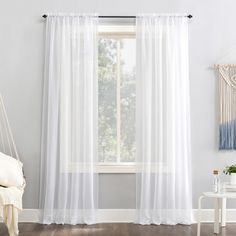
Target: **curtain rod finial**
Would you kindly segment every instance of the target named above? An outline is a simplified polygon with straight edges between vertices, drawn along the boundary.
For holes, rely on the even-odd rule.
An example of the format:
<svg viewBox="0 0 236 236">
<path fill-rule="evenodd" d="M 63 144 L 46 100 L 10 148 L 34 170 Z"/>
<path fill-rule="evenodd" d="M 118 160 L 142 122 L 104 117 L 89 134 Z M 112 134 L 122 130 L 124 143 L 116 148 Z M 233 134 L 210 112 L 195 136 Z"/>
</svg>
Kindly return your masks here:
<svg viewBox="0 0 236 236">
<path fill-rule="evenodd" d="M 47 15 L 45 14 L 41 16 L 44 18 L 47 18 Z"/>
<path fill-rule="evenodd" d="M 190 18 L 194 17 L 190 14 L 189 16 L 188 14 L 188 18 Z"/>
</svg>

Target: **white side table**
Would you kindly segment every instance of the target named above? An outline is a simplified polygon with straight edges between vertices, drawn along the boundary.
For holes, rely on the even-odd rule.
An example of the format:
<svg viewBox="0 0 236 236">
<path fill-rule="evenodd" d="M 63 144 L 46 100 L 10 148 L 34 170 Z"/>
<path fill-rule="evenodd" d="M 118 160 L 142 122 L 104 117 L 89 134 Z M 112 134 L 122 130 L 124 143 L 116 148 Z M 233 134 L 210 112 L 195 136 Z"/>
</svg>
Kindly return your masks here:
<svg viewBox="0 0 236 236">
<path fill-rule="evenodd" d="M 221 218 L 221 227 L 226 226 L 226 202 L 227 198 L 236 198 L 236 192 L 217 193 L 209 192 L 205 192 L 199 197 L 198 206 L 198 221 L 197 232 L 197 236 L 200 236 L 201 218 L 201 205 L 202 199 L 207 198 L 214 198 L 215 200 L 215 204 L 214 223 L 214 233 L 217 234 L 219 233 L 219 223 L 220 223 L 219 219 Z M 220 208 L 221 210 L 221 216 L 220 213 Z"/>
</svg>

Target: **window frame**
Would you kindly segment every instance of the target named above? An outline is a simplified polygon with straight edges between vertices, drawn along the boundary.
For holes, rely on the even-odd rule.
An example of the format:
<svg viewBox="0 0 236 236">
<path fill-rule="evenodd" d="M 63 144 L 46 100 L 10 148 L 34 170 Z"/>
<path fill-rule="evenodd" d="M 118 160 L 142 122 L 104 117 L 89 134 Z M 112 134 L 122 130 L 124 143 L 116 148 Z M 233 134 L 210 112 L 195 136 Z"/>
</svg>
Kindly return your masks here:
<svg viewBox="0 0 236 236">
<path fill-rule="evenodd" d="M 112 24 L 109 24 L 105 25 L 99 25 L 98 30 L 98 35 L 100 39 L 100 37 L 109 38 L 118 38 L 116 39 L 123 38 L 136 38 L 136 30 L 135 25 L 126 24 L 124 25 Z M 98 173 L 136 173 L 136 167 L 135 162 L 97 162 L 99 163 L 95 166 L 98 168 L 96 168 Z"/>
</svg>

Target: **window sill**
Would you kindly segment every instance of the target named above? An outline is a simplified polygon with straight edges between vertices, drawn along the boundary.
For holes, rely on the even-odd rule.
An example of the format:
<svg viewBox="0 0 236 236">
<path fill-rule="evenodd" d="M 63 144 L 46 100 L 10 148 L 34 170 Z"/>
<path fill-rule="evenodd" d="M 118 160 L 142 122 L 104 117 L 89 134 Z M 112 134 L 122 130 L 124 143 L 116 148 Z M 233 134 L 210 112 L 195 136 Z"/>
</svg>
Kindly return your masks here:
<svg viewBox="0 0 236 236">
<path fill-rule="evenodd" d="M 121 174 L 124 173 L 136 173 L 136 165 L 133 163 L 125 163 L 120 164 L 114 163 L 116 164 L 105 163 L 101 163 L 97 165 L 97 173 L 108 173 L 106 174 L 112 173 L 110 174 L 115 173 Z"/>
<path fill-rule="evenodd" d="M 94 171 L 95 173 L 108 174 L 116 174 L 114 173 L 121 174 L 132 174 L 145 171 L 145 172 L 158 173 L 165 173 L 172 174 L 174 173 L 172 169 L 167 166 L 166 164 L 160 163 L 155 164 L 153 163 L 148 163 L 144 165 L 138 165 L 134 163 L 130 162 L 128 163 L 99 163 L 95 165 Z M 82 164 L 80 167 L 78 163 L 71 163 L 68 165 L 62 165 L 61 173 L 86 173 L 91 170 L 91 166 L 89 163 L 88 166 Z"/>
</svg>

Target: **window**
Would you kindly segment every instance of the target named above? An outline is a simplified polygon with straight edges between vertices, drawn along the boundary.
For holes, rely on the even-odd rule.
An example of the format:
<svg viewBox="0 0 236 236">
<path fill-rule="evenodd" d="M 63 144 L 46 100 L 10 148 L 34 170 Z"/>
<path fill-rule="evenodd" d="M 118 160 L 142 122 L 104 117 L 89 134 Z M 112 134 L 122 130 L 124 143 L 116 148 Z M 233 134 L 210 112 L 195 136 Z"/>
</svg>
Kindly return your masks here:
<svg viewBox="0 0 236 236">
<path fill-rule="evenodd" d="M 122 165 L 123 166 L 134 162 L 135 156 L 135 93 L 135 67 L 136 61 L 135 36 L 134 31 L 123 27 L 120 27 L 118 31 L 113 26 L 111 30 L 105 31 L 100 31 L 98 55 L 98 89 L 99 93 L 98 98 L 98 144 L 99 160 L 100 164 L 112 166 Z"/>
<path fill-rule="evenodd" d="M 98 155 L 99 161 L 96 172 L 101 173 L 135 173 L 135 167 L 134 162 L 135 160 L 135 121 L 136 81 L 135 76 L 136 54 L 136 49 L 135 26 L 113 26 L 99 26 L 98 57 Z M 71 161 L 67 163 L 62 159 L 61 172 L 77 172 L 79 163 L 75 161 Z"/>
</svg>

